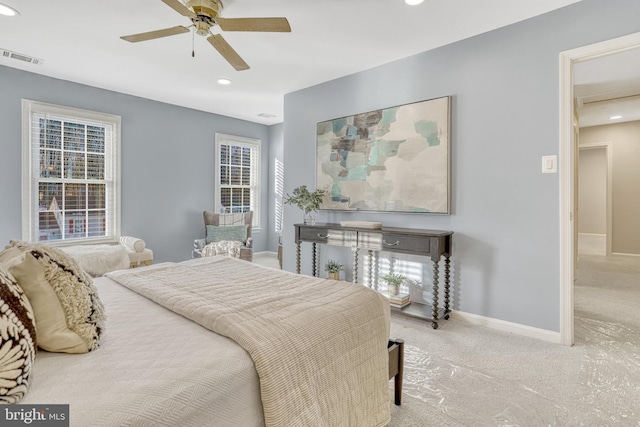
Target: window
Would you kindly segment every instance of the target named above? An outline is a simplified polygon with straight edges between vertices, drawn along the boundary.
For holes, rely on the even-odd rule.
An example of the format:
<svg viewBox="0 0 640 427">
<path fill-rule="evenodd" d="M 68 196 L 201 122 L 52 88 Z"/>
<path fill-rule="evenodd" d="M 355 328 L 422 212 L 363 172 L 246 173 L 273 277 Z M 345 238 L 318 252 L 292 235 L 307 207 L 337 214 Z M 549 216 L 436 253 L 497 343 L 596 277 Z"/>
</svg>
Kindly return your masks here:
<svg viewBox="0 0 640 427">
<path fill-rule="evenodd" d="M 72 242 L 76 243 L 89 242 L 117 241 L 120 233 L 119 186 L 119 161 L 120 117 L 116 116 L 48 104 L 23 99 L 23 239 L 31 242 L 44 241 L 51 243 Z"/>
<path fill-rule="evenodd" d="M 276 158 L 275 161 L 274 173 L 275 177 L 275 221 L 274 225 L 276 233 L 280 233 L 282 231 L 283 221 L 283 208 L 284 186 L 284 167 L 283 162 Z"/>
<path fill-rule="evenodd" d="M 260 192 L 259 180 L 260 152 L 260 140 L 221 134 L 216 133 L 216 145 L 217 169 L 215 187 L 215 210 L 220 213 L 236 213 L 253 211 L 253 227 L 260 228 L 260 214 L 259 210 Z"/>
</svg>

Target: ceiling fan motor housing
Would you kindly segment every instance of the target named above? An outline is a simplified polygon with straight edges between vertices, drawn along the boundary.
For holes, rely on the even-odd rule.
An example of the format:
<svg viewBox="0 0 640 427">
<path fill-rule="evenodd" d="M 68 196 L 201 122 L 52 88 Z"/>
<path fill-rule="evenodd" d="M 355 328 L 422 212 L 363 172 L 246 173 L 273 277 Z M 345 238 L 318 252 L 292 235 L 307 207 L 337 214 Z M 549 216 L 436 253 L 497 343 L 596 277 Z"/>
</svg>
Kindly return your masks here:
<svg viewBox="0 0 640 427">
<path fill-rule="evenodd" d="M 185 5 L 192 10 L 197 16 L 192 19 L 197 35 L 206 36 L 210 34 L 209 30 L 215 23 L 214 18 L 222 11 L 223 6 L 220 0 L 188 0 Z"/>
<path fill-rule="evenodd" d="M 185 5 L 192 10 L 196 15 L 200 16 L 204 16 L 213 19 L 222 11 L 223 7 L 221 0 L 188 0 Z"/>
</svg>

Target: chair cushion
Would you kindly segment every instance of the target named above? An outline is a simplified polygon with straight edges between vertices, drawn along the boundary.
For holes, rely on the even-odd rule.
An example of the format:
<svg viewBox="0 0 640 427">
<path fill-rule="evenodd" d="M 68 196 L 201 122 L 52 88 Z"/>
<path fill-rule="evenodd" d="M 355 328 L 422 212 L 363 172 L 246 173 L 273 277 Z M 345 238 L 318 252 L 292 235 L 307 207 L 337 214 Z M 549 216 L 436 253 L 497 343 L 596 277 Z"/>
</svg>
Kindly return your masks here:
<svg viewBox="0 0 640 427">
<path fill-rule="evenodd" d="M 36 333 L 34 315 L 32 308 L 26 296 L 7 269 L 0 262 L 0 403 L 10 404 L 19 402 L 26 394 L 30 383 L 30 379 L 36 353 Z"/>
<path fill-rule="evenodd" d="M 245 242 L 247 238 L 247 225 L 223 226 L 207 225 L 206 228 L 207 231 L 206 236 L 206 243 L 209 243 L 223 241 L 236 241 Z"/>
<path fill-rule="evenodd" d="M 230 257 L 240 258 L 241 254 L 241 249 L 243 246 L 242 242 L 238 241 L 232 241 L 224 240 L 210 243 L 205 246 L 202 251 L 202 257 L 206 257 L 210 256 L 219 255 L 232 256 Z"/>
<path fill-rule="evenodd" d="M 73 258 L 60 250 L 51 246 L 14 241 L 0 254 L 0 261 L 7 267 L 27 296 L 34 310 L 38 335 L 38 346 L 50 352 L 85 353 L 98 347 L 105 323 L 104 307 L 98 296 L 90 276 L 80 268 Z"/>
</svg>

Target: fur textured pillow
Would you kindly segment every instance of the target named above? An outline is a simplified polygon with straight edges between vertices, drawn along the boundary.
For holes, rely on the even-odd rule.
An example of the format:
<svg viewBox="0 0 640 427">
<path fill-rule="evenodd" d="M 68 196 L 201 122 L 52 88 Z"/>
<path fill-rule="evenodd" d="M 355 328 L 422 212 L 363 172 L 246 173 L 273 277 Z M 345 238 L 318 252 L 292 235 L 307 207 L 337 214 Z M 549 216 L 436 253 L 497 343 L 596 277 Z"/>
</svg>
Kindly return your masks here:
<svg viewBox="0 0 640 427">
<path fill-rule="evenodd" d="M 39 338 L 38 345 L 46 351 L 72 353 L 85 353 L 98 347 L 105 324 L 104 308 L 90 276 L 79 267 L 73 258 L 57 248 L 46 245 L 28 243 L 20 241 L 12 241 L 0 255 L 0 259 L 9 269 L 29 299 L 34 311 Z"/>
<path fill-rule="evenodd" d="M 26 394 L 29 386 L 31 374 L 36 352 L 36 334 L 34 316 L 31 306 L 27 298 L 10 273 L 0 263 L 0 403 L 18 403 Z"/>
</svg>

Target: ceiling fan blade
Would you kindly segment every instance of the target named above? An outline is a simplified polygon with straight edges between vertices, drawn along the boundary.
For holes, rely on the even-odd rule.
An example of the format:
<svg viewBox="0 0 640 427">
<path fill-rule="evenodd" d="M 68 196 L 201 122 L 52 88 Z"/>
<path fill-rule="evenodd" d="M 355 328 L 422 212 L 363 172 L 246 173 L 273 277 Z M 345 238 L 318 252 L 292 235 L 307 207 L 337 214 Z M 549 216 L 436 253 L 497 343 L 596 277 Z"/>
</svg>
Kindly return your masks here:
<svg viewBox="0 0 640 427">
<path fill-rule="evenodd" d="M 195 18 L 196 14 L 179 1 L 177 0 L 162 0 L 164 3 L 173 9 L 180 14 L 187 17 L 191 18 Z"/>
<path fill-rule="evenodd" d="M 218 24 L 223 31 L 249 31 L 272 32 L 292 32 L 287 18 L 273 17 L 275 18 L 215 18 L 216 23 Z"/>
<path fill-rule="evenodd" d="M 206 38 L 209 42 L 231 65 L 238 71 L 246 70 L 250 68 L 248 65 L 237 53 L 226 41 L 220 34 L 216 34 Z"/>
<path fill-rule="evenodd" d="M 119 37 L 122 39 L 133 43 L 138 42 L 180 34 L 185 33 L 190 31 L 188 28 L 181 26 L 174 27 L 148 32 L 130 35 Z"/>
</svg>

